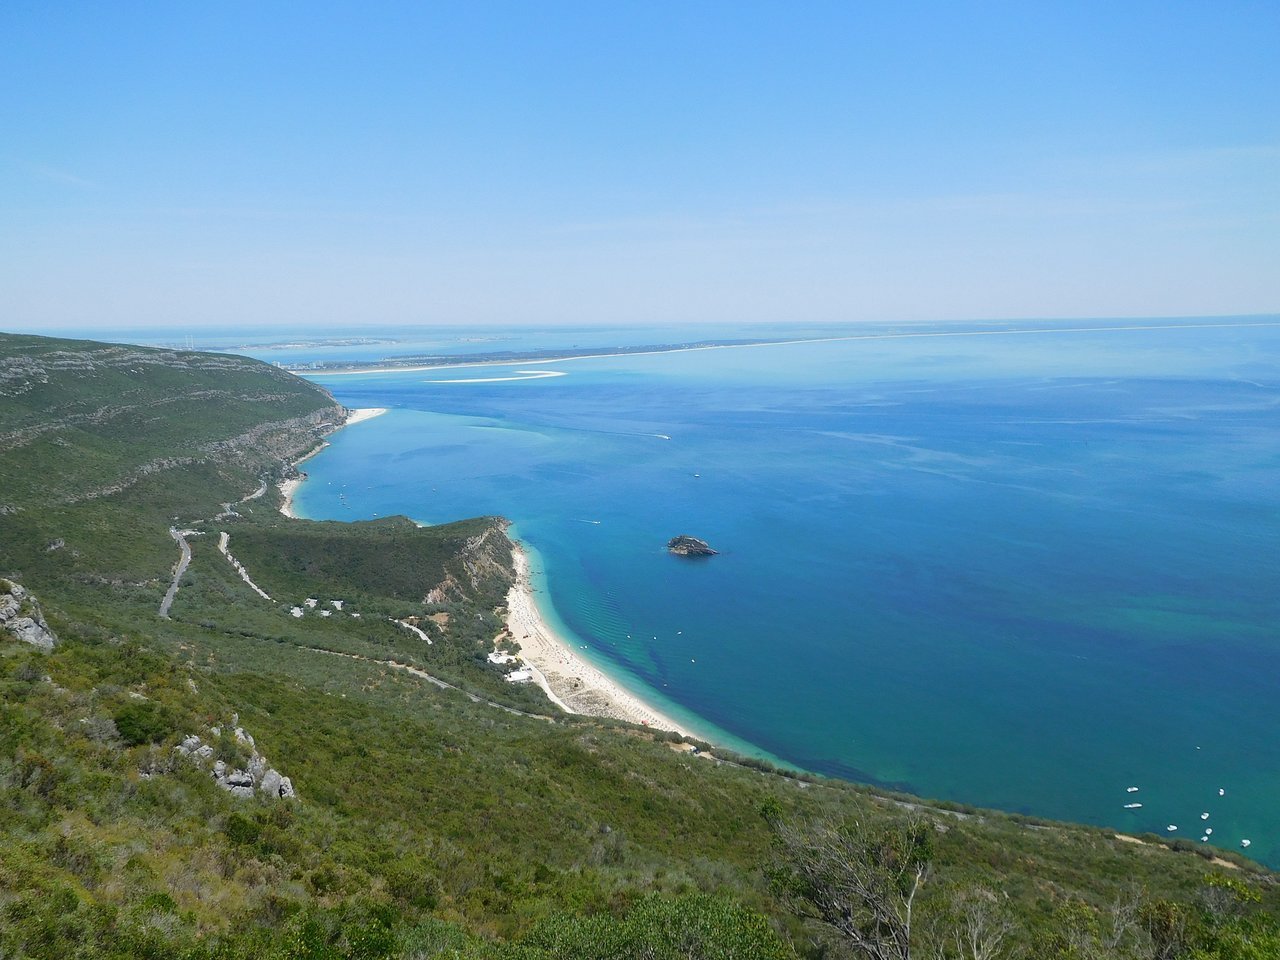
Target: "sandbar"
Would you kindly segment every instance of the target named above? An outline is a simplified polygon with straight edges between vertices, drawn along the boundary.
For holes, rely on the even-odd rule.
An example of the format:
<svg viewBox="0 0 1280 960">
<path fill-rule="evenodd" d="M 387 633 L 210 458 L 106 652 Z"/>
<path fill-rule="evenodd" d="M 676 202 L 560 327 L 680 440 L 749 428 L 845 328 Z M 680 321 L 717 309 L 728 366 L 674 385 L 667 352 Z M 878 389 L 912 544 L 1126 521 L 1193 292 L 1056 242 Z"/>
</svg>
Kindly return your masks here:
<svg viewBox="0 0 1280 960">
<path fill-rule="evenodd" d="M 300 370 L 295 373 L 303 376 L 320 377 L 421 372 L 469 367 L 510 366 L 516 365 L 535 366 L 587 360 L 715 350 L 740 350 L 827 343 L 934 338 L 985 337 L 1019 335 L 1095 334 L 1099 333 L 1162 330 L 1239 328 L 1280 326 L 1273 321 L 1243 321 L 1230 323 L 1136 323 L 1105 326 L 1069 327 L 1004 328 L 976 330 L 944 330 L 883 332 L 763 341 L 744 343 L 706 344 L 694 346 L 673 346 L 648 350 L 589 353 L 558 357 L 471 361 L 393 366 L 378 366 L 333 370 Z M 450 382 L 464 383 L 468 380 L 426 381 L 431 383 Z M 498 382 L 479 380 L 470 382 Z"/>
</svg>

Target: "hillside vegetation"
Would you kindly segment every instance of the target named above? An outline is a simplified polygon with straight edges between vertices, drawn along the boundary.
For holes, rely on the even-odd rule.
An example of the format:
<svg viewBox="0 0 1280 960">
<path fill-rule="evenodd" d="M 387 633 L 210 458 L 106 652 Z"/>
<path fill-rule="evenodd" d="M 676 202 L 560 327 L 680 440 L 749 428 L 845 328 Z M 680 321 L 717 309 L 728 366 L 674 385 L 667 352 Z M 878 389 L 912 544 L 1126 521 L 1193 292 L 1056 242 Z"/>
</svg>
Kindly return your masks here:
<svg viewBox="0 0 1280 960">
<path fill-rule="evenodd" d="M 633 726 L 559 714 L 536 689 L 509 684 L 485 658 L 499 632 L 512 563 L 503 520 L 487 517 L 422 529 L 404 517 L 349 524 L 285 519 L 274 484 L 346 416 L 325 390 L 257 362 L 229 357 L 0 334 L 0 591 L 25 587 L 22 611 L 39 611 L 58 642 L 49 653 L 0 631 L 0 957 L 380 958 L 620 958 L 1015 957 L 1272 958 L 1280 956 L 1280 891 L 1271 872 L 1225 852 L 887 795 L 852 784 L 782 773 Z M 183 549 L 191 555 L 164 617 L 159 611 Z M 289 779 L 294 797 L 263 787 L 266 766 Z M 229 772 L 254 769 L 260 775 L 237 796 Z"/>
</svg>

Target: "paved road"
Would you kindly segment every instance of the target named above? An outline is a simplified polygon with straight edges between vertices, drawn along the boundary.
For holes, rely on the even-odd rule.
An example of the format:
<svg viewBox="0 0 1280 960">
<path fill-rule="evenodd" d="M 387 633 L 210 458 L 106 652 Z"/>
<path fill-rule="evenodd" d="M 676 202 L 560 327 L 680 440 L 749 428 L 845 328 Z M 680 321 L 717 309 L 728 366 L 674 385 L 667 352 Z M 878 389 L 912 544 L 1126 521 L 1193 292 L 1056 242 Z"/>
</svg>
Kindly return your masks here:
<svg viewBox="0 0 1280 960">
<path fill-rule="evenodd" d="M 178 543 L 181 553 L 180 559 L 175 570 L 173 580 L 160 606 L 159 617 L 169 620 L 169 610 L 178 592 L 180 581 L 191 560 L 191 550 L 184 536 L 190 531 L 180 531 L 172 527 L 168 530 L 172 538 Z"/>
</svg>

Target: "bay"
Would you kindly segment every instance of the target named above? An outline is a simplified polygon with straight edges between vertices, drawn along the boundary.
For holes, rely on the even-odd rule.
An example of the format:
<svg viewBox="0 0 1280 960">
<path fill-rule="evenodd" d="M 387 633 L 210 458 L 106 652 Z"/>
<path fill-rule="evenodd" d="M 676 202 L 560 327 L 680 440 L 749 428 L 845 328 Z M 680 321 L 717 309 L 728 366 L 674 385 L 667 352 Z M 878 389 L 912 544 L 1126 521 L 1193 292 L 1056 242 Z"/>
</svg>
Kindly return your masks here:
<svg viewBox="0 0 1280 960">
<path fill-rule="evenodd" d="M 1280 713 L 1280 325 L 1265 317 L 1259 326 L 1209 322 L 1176 329 L 1040 326 L 1030 333 L 952 330 L 908 336 L 318 378 L 348 407 L 389 406 L 391 413 L 343 431 L 312 461 L 296 504 L 305 517 L 348 519 L 400 513 L 431 523 L 490 513 L 510 517 L 539 560 L 543 612 L 605 667 L 709 737 L 811 770 L 966 803 L 1114 827 L 1197 839 L 1211 826 L 1213 841 L 1280 864 Z M 722 554 L 701 562 L 668 556 L 665 541 L 680 532 L 707 539 Z"/>
</svg>

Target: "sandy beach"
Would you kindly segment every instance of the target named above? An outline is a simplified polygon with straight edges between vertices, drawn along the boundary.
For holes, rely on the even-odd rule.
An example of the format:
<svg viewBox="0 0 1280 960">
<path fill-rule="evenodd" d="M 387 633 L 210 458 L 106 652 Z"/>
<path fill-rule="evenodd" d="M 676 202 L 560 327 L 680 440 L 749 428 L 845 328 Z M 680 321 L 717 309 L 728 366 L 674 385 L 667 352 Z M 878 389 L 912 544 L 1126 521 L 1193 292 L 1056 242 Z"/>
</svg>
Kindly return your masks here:
<svg viewBox="0 0 1280 960">
<path fill-rule="evenodd" d="M 533 595 L 528 557 L 517 542 L 512 550 L 517 579 L 508 596 L 508 627 L 519 648 L 520 656 L 550 700 L 568 713 L 614 718 L 653 728 L 693 736 L 691 732 L 626 689 L 575 651 L 572 645 L 552 631 L 540 616 Z M 295 477 L 278 484 L 282 497 L 280 512 L 289 517 L 297 517 L 292 508 L 293 497 L 306 477 Z M 388 412 L 385 407 L 350 410 L 343 428 Z M 294 464 L 298 467 L 329 445 L 325 441 Z"/>
<path fill-rule="evenodd" d="M 282 481 L 277 485 L 282 497 L 280 511 L 285 517 L 298 518 L 292 507 L 294 496 L 305 478 L 300 476 Z M 362 408 L 348 411 L 347 418 L 339 429 L 364 421 L 388 412 L 388 408 Z M 296 468 L 329 445 L 325 440 L 292 465 Z"/>
<path fill-rule="evenodd" d="M 345 427 L 353 425 L 386 413 L 389 408 L 361 408 L 351 410 L 346 420 L 343 425 Z"/>
<path fill-rule="evenodd" d="M 567 712 L 620 719 L 654 728 L 694 736 L 689 731 L 624 688 L 576 652 L 570 644 L 551 630 L 539 615 L 532 590 L 528 557 L 517 543 L 513 552 L 516 580 L 508 596 L 508 626 L 519 647 L 521 657 L 535 674 L 535 678 L 551 699 Z"/>
</svg>

